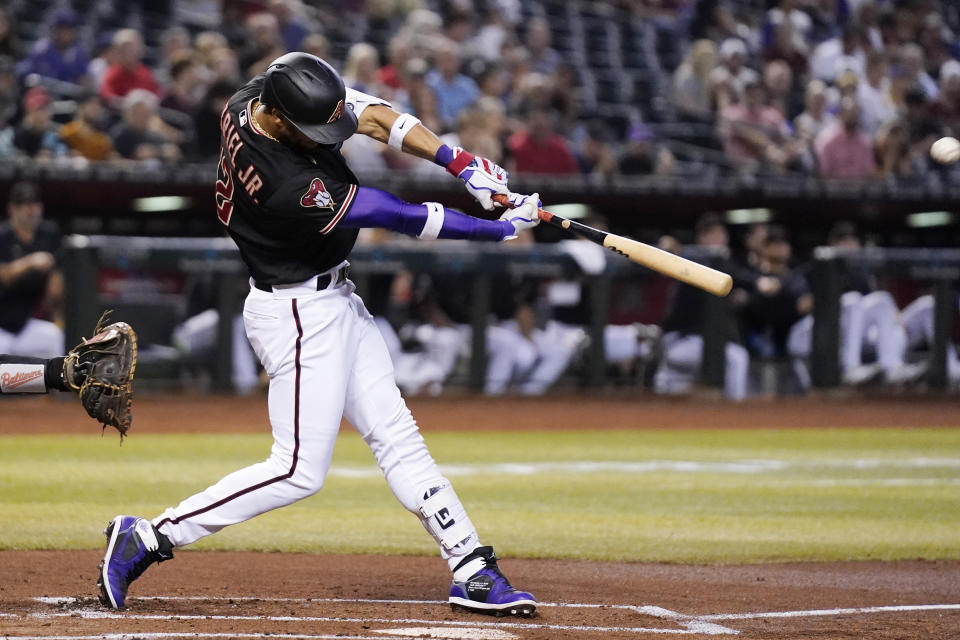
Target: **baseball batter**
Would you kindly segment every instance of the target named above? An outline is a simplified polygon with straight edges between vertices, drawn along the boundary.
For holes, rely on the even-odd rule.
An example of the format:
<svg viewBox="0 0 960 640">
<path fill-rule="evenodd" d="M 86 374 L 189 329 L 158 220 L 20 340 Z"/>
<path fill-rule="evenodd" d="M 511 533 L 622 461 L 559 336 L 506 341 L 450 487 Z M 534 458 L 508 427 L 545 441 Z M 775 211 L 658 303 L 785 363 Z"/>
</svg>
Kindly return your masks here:
<svg viewBox="0 0 960 640">
<path fill-rule="evenodd" d="M 347 275 L 347 259 L 361 227 L 381 227 L 423 238 L 455 238 L 494 241 L 509 239 L 538 224 L 539 197 L 508 193 L 506 172 L 488 160 L 445 145 L 412 115 L 399 113 L 377 98 L 346 89 L 339 74 L 320 58 L 304 53 L 290 53 L 279 58 L 231 97 L 221 117 L 222 147 L 215 193 L 218 216 L 237 244 L 251 277 L 243 314 L 247 336 L 270 379 L 268 404 L 274 443 L 268 459 L 233 473 L 153 519 L 117 515 L 106 528 L 107 546 L 98 581 L 101 603 L 112 608 L 123 607 L 130 583 L 154 562 L 171 559 L 173 550 L 234 524 L 315 494 L 323 485 L 343 415 L 367 442 L 398 501 L 421 519 L 454 574 L 448 602 L 474 612 L 530 616 L 537 606 L 532 594 L 514 589 L 500 571 L 492 547 L 480 545 L 478 534 L 449 481 L 439 472 L 395 383 L 392 365 L 384 341 Z M 507 194 L 515 207 L 493 222 L 474 218 L 436 203 L 410 204 L 378 189 L 360 186 L 338 150 L 341 142 L 357 132 L 441 165 L 464 181 L 467 188 L 486 209 L 493 209 L 492 194 Z"/>
</svg>

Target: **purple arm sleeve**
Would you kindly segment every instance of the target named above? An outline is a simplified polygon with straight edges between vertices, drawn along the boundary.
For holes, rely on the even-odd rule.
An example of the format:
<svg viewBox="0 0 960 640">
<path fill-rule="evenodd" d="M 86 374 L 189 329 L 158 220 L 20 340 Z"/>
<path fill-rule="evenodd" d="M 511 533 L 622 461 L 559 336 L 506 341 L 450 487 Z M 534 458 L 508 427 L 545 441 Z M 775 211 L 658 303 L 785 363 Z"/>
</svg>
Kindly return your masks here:
<svg viewBox="0 0 960 640">
<path fill-rule="evenodd" d="M 419 236 L 427 223 L 430 208 L 425 204 L 416 204 L 408 203 L 385 191 L 368 187 L 360 187 L 350 209 L 338 225 L 343 228 L 358 228 L 375 227 L 388 229 L 412 236 Z M 492 221 L 476 218 L 452 209 L 443 208 L 442 224 L 437 237 L 447 239 L 464 239 L 498 241 L 508 236 L 514 235 L 513 225 L 506 221 L 496 220 Z"/>
</svg>

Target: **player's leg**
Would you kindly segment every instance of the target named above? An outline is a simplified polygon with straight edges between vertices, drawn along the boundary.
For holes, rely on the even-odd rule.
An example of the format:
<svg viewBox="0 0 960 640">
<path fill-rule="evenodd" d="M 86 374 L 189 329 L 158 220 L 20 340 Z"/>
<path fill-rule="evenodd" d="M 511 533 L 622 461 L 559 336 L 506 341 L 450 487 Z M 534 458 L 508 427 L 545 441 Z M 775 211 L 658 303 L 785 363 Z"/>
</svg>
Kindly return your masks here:
<svg viewBox="0 0 960 640">
<path fill-rule="evenodd" d="M 486 343 L 488 360 L 484 393 L 488 395 L 500 395 L 506 393 L 516 372 L 529 370 L 535 363 L 537 356 L 536 350 L 532 342 L 522 335 L 516 327 L 516 323 L 508 321 L 498 326 L 487 327 Z"/>
<path fill-rule="evenodd" d="M 689 392 L 693 385 L 702 360 L 703 340 L 699 334 L 691 334 L 683 335 L 677 332 L 668 332 L 663 339 L 663 356 L 654 375 L 654 389 L 656 393 L 665 394 L 680 394 Z"/>
<path fill-rule="evenodd" d="M 15 337 L 10 346 L 10 354 L 49 358 L 57 357 L 65 352 L 65 340 L 63 330 L 52 322 L 35 318 L 29 318 L 23 328 Z"/>
<path fill-rule="evenodd" d="M 454 574 L 450 602 L 471 610 L 502 614 L 531 615 L 535 608 L 535 599 L 528 593 L 515 590 L 499 570 L 491 547 L 480 547 L 478 534 L 449 481 L 443 476 L 429 452 L 416 424 L 394 381 L 393 370 L 386 347 L 372 320 L 367 320 L 348 382 L 344 414 L 371 449 L 393 493 L 405 508 L 417 515 L 423 525 L 439 544 L 441 552 Z"/>
<path fill-rule="evenodd" d="M 749 361 L 749 354 L 745 347 L 737 343 L 727 342 L 725 348 L 725 397 L 730 400 L 739 401 L 745 399 L 748 391 Z"/>
<path fill-rule="evenodd" d="M 332 289 L 294 298 L 253 290 L 245 303 L 244 316 L 249 340 L 271 379 L 268 404 L 274 442 L 268 459 L 230 474 L 155 518 L 153 523 L 131 516 L 119 516 L 107 526 L 108 545 L 100 577 L 101 600 L 107 607 L 122 608 L 128 586 L 153 562 L 166 560 L 171 548 L 186 545 L 223 528 L 312 495 L 322 487 L 339 427 L 347 376 L 332 373 L 348 371 L 355 351 L 356 334 L 347 293 Z"/>
<path fill-rule="evenodd" d="M 27 394 L 46 393 L 51 390 L 69 391 L 63 380 L 62 375 L 64 357 L 42 358 L 15 355 L 0 355 L 0 394 Z"/>
<path fill-rule="evenodd" d="M 905 364 L 907 341 L 906 331 L 900 320 L 898 308 L 891 294 L 885 291 L 875 291 L 863 297 L 862 305 L 865 325 L 868 329 L 868 333 L 875 335 L 875 345 L 878 363 L 888 382 L 897 383 L 906 382 L 917 377 L 923 373 L 923 367 Z"/>
<path fill-rule="evenodd" d="M 841 298 L 840 335 L 840 359 L 841 369 L 848 377 L 854 375 L 862 363 L 862 350 L 865 337 L 865 320 L 862 305 L 862 294 L 855 291 L 849 291 L 842 294 Z"/>
<path fill-rule="evenodd" d="M 912 349 L 918 348 L 925 344 L 929 345 L 932 341 L 933 335 L 933 308 L 934 300 L 932 295 L 927 294 L 920 296 L 907 305 L 901 313 L 902 322 L 906 332 L 908 347 Z"/>
<path fill-rule="evenodd" d="M 583 328 L 563 324 L 553 321 L 549 321 L 545 329 L 534 331 L 533 340 L 536 347 L 538 356 L 537 363 L 529 375 L 527 380 L 521 387 L 521 392 L 525 395 L 540 395 L 546 392 L 560 377 L 568 367 L 575 354 L 578 347 L 587 335 Z"/>
</svg>

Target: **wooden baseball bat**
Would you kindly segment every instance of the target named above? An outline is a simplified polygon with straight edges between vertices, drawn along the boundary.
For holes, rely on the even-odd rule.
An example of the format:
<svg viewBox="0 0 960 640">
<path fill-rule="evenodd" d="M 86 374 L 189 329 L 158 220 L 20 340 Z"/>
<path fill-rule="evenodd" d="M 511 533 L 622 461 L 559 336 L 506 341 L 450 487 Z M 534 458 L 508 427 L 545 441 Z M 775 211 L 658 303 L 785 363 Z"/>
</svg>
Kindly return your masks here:
<svg viewBox="0 0 960 640">
<path fill-rule="evenodd" d="M 562 217 L 541 209 L 537 212 L 540 219 L 549 224 L 576 233 L 589 240 L 624 256 L 632 261 L 652 269 L 660 273 L 701 289 L 719 297 L 724 297 L 730 292 L 733 283 L 730 275 L 638 241 L 594 228 Z M 497 194 L 492 197 L 495 202 L 507 207 L 511 207 L 506 195 Z"/>
</svg>

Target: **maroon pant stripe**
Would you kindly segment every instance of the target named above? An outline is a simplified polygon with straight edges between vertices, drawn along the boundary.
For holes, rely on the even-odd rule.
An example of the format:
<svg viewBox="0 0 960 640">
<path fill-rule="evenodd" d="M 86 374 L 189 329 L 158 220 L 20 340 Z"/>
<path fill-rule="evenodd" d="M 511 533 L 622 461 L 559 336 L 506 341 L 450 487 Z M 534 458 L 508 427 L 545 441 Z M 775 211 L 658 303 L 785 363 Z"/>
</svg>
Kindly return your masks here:
<svg viewBox="0 0 960 640">
<path fill-rule="evenodd" d="M 299 316 L 296 297 L 291 302 L 293 316 L 297 327 L 297 337 L 295 347 L 295 384 L 294 407 L 294 436 L 295 442 L 292 463 L 287 473 L 280 475 L 234 493 L 212 504 L 176 518 L 165 518 L 155 526 L 159 528 L 168 523 L 176 525 L 185 520 L 216 508 L 249 493 L 274 483 L 288 479 L 294 475 L 298 463 L 299 439 L 300 384 L 301 380 L 301 347 L 303 331 Z"/>
</svg>

